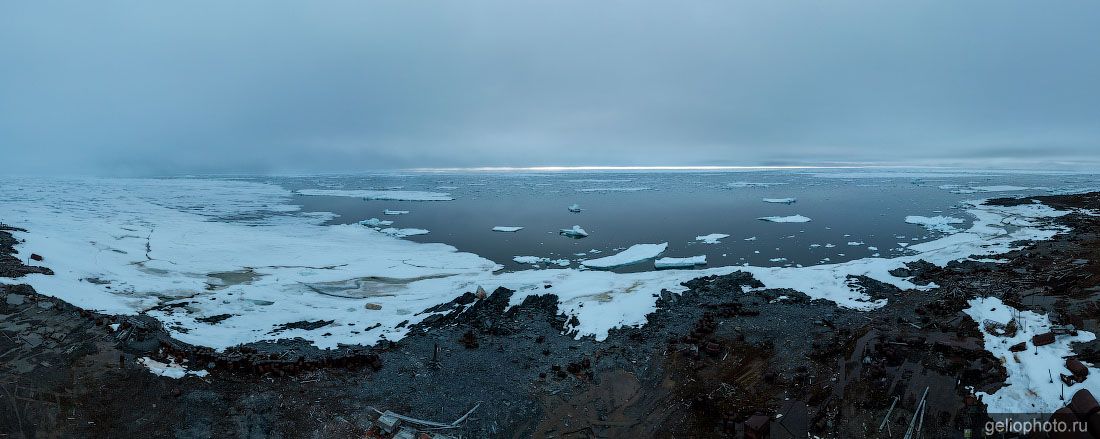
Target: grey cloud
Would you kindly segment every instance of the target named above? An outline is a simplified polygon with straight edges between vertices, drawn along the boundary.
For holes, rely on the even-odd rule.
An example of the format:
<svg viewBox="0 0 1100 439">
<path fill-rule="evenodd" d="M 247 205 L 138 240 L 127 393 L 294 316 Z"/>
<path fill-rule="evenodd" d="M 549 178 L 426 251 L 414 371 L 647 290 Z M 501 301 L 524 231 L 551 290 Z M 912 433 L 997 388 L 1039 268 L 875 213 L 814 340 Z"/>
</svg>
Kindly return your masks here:
<svg viewBox="0 0 1100 439">
<path fill-rule="evenodd" d="M 856 1 L 820 2 L 719 1 L 493 1 L 457 2 L 361 1 L 295 2 L 7 2 L 0 11 L 0 151 L 16 172 L 83 172 L 117 174 L 212 172 L 346 171 L 402 167 L 813 163 L 824 161 L 917 161 L 997 158 L 1098 160 L 1100 132 L 1100 44 L 1100 2 L 950 2 Z"/>
</svg>

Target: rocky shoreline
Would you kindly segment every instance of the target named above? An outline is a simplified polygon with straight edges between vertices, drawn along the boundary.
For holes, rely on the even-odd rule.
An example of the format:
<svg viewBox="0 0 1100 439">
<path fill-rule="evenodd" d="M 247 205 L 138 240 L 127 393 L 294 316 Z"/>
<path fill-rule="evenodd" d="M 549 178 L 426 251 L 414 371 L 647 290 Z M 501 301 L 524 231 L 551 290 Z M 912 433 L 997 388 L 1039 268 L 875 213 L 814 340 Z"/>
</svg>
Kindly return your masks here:
<svg viewBox="0 0 1100 439">
<path fill-rule="evenodd" d="M 923 391 L 927 388 L 926 437 L 958 437 L 984 420 L 985 407 L 973 392 L 992 392 L 1005 384 L 1005 367 L 983 347 L 980 325 L 962 312 L 970 298 L 993 296 L 1018 309 L 1050 314 L 1057 323 L 1096 333 L 1100 310 L 1100 217 L 1076 211 L 1057 219 L 1072 231 L 998 256 L 1004 263 L 964 261 L 941 267 L 917 262 L 904 269 L 915 283 L 939 285 L 931 291 L 904 291 L 866 277 L 850 277 L 869 297 L 889 299 L 883 308 L 858 312 L 790 290 L 768 289 L 746 272 L 692 279 L 683 295 L 654 291 L 659 303 L 644 327 L 613 329 L 606 340 L 574 339 L 553 295 L 530 296 L 519 306 L 507 308 L 511 291 L 501 288 L 485 295 L 470 291 L 429 311 L 442 313 L 413 326 L 409 335 L 395 342 L 320 350 L 301 340 L 249 344 L 220 353 L 172 340 L 154 318 L 102 315 L 36 293 L 28 285 L 0 285 L 0 400 L 0 433 L 14 436 L 283 437 L 362 437 L 379 417 L 370 407 L 448 423 L 475 408 L 458 433 L 468 437 L 741 437 L 750 418 L 768 416 L 773 437 L 885 437 L 884 429 L 900 435 L 916 411 Z M 10 227 L 0 226 L 0 276 L 10 278 L 48 272 L 49 260 L 33 261 L 16 253 Z M 991 200 L 991 204 L 1009 205 L 1037 201 L 1058 209 L 1100 209 L 1100 193 Z M 175 379 L 150 374 L 139 358 L 196 365 L 209 374 Z M 1074 345 L 1080 361 L 1100 364 L 1100 341 Z"/>
</svg>

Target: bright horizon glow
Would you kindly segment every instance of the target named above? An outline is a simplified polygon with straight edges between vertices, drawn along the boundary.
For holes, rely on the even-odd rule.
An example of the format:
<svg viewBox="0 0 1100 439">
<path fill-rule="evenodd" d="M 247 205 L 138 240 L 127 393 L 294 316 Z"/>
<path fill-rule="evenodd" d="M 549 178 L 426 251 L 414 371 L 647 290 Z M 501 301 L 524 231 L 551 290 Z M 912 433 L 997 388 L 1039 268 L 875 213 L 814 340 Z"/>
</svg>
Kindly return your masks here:
<svg viewBox="0 0 1100 439">
<path fill-rule="evenodd" d="M 469 171 L 501 172 L 516 171 L 539 171 L 552 172 L 575 171 L 652 171 L 656 170 L 687 171 L 697 170 L 702 171 L 737 170 L 780 170 L 803 169 L 851 169 L 874 168 L 908 168 L 908 166 L 824 166 L 802 165 L 777 166 L 672 166 L 541 166 L 519 167 L 454 167 L 432 168 L 412 168 L 407 170 L 421 172 L 446 172 Z"/>
</svg>

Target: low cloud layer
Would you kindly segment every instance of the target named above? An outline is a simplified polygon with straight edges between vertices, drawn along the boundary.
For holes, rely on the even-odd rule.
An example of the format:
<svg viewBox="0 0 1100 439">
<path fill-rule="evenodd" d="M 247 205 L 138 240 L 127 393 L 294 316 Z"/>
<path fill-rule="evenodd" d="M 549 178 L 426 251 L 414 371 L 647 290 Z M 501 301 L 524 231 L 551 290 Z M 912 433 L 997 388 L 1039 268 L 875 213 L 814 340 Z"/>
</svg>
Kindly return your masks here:
<svg viewBox="0 0 1100 439">
<path fill-rule="evenodd" d="M 727 165 L 847 162 L 1013 161 L 1100 160 L 1100 44 L 1100 3 L 1001 1 L 843 1 L 815 2 L 725 1 L 511 1 L 415 2 L 403 1 L 9 2 L 0 9 L 0 155 L 19 173 L 167 174 L 213 172 L 359 171 L 383 168 L 562 165 Z"/>
</svg>

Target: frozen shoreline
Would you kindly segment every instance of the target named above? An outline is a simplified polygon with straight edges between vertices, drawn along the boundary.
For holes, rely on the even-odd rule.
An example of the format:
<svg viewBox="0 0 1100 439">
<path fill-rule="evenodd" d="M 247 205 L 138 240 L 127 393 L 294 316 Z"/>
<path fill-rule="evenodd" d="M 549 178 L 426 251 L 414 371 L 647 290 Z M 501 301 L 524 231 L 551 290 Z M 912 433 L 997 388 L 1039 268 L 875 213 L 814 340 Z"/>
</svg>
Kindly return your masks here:
<svg viewBox="0 0 1100 439">
<path fill-rule="evenodd" d="M 885 303 L 866 296 L 847 282 L 848 275 L 863 275 L 905 289 L 926 289 L 888 272 L 920 258 L 941 265 L 952 260 L 1004 252 L 1017 240 L 1047 239 L 1062 229 L 1042 225 L 1038 221 L 1063 214 L 1041 205 L 1006 207 L 973 205 L 966 211 L 976 219 L 969 229 L 910 247 L 912 255 L 895 258 L 865 258 L 841 263 L 799 267 L 724 266 L 702 270 L 666 270 L 625 274 L 571 269 L 552 269 L 497 273 L 498 264 L 443 244 L 419 244 L 394 238 L 358 225 L 321 226 L 323 218 L 301 215 L 286 201 L 292 193 L 275 185 L 217 180 L 87 180 L 54 181 L 13 180 L 7 187 L 18 186 L 17 196 L 0 202 L 10 224 L 30 230 L 18 236 L 28 241 L 19 248 L 45 254 L 56 276 L 30 275 L 23 279 L 41 293 L 53 295 L 81 307 L 119 314 L 146 313 L 168 323 L 174 337 L 186 342 L 218 349 L 272 338 L 301 337 L 325 349 L 341 343 L 372 344 L 382 339 L 397 340 L 407 332 L 403 322 L 417 323 L 428 315 L 419 313 L 464 291 L 503 286 L 514 290 L 512 306 L 530 294 L 556 294 L 563 312 L 578 317 L 577 336 L 592 336 L 601 341 L 613 327 L 643 324 L 656 299 L 636 292 L 683 291 L 682 282 L 707 275 L 747 271 L 770 288 L 792 288 L 852 309 L 873 309 Z M 294 329 L 271 335 L 271 327 L 302 320 L 335 320 L 324 332 Z M 221 216 L 246 215 L 259 211 L 276 212 L 246 224 L 210 220 Z M 221 282 L 219 274 L 244 273 L 246 282 Z M 232 316 L 215 324 L 205 323 L 199 319 L 224 314 Z M 186 307 L 153 307 L 186 302 Z"/>
</svg>

